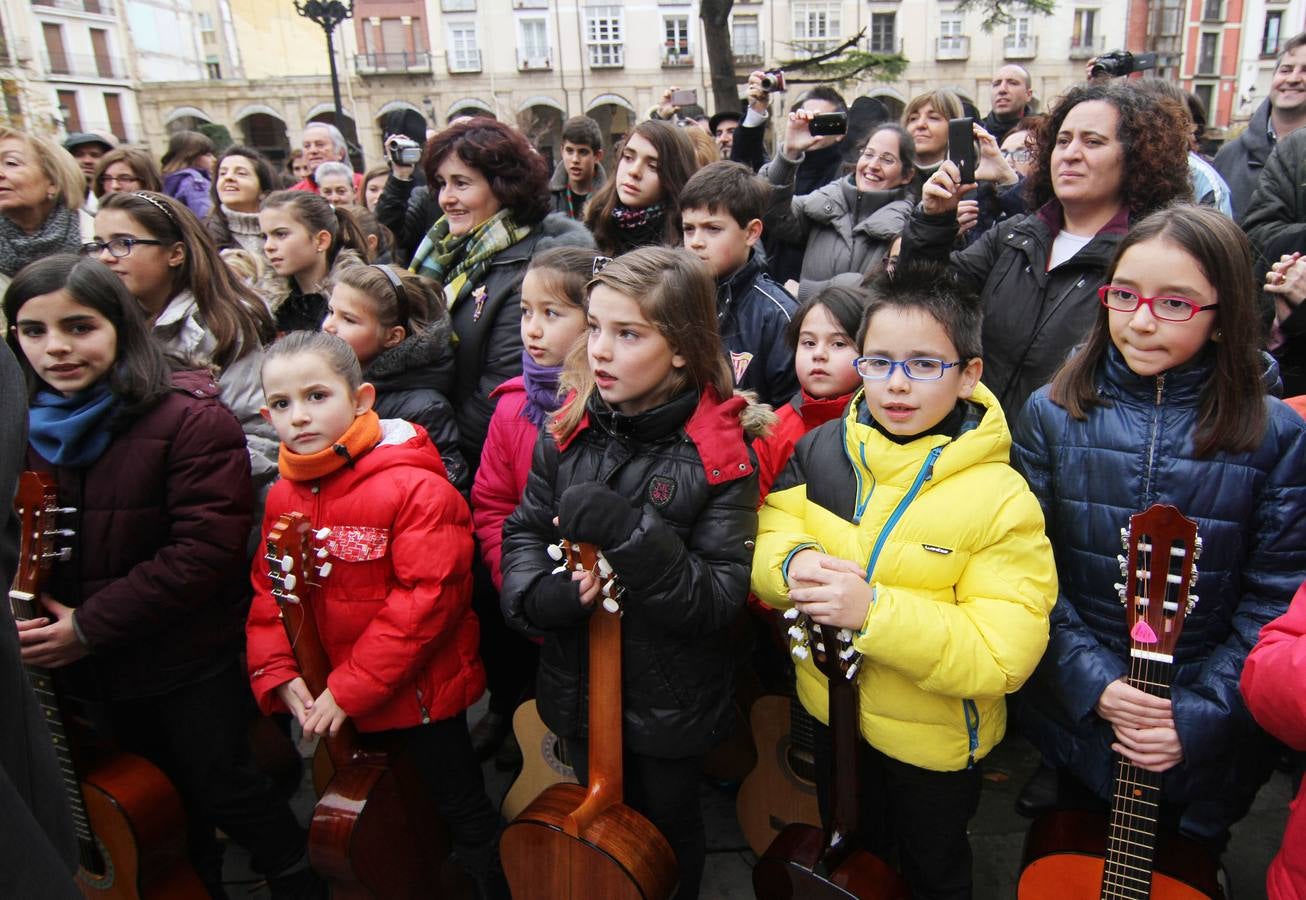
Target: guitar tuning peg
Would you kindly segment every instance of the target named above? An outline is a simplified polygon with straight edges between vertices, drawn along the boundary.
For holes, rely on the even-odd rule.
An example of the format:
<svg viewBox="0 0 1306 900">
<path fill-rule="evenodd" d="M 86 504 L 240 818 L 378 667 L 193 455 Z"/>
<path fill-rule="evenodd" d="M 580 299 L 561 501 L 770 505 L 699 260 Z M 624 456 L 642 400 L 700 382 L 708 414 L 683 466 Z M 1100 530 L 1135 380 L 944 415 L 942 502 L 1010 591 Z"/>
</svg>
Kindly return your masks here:
<svg viewBox="0 0 1306 900">
<path fill-rule="evenodd" d="M 1126 585 L 1121 583 L 1114 583 L 1115 588 L 1121 603 L 1124 604 L 1126 601 Z"/>
<path fill-rule="evenodd" d="M 616 600 L 610 597 L 605 597 L 602 604 L 605 610 L 610 613 L 615 614 L 620 612 L 620 605 Z"/>
<path fill-rule="evenodd" d="M 805 637 L 805 632 L 801 627 L 795 624 L 787 630 L 787 635 L 793 640 L 802 643 Z"/>
<path fill-rule="evenodd" d="M 294 574 L 286 573 L 283 577 L 282 582 L 284 589 L 288 591 L 293 591 L 297 584 L 297 579 Z"/>
<path fill-rule="evenodd" d="M 56 528 L 41 532 L 44 537 L 56 537 L 69 538 L 73 537 L 76 533 L 73 529 L 61 528 Z"/>
<path fill-rule="evenodd" d="M 546 552 L 549 557 L 556 562 L 562 561 L 564 554 L 562 546 L 558 544 L 549 544 L 546 548 Z"/>
<path fill-rule="evenodd" d="M 1193 554 L 1193 560 L 1196 561 L 1200 558 L 1203 548 L 1203 540 L 1200 536 L 1196 536 L 1194 541 Z"/>
<path fill-rule="evenodd" d="M 324 547 L 317 550 L 315 555 L 317 559 L 325 560 L 329 554 L 329 550 Z"/>
<path fill-rule="evenodd" d="M 816 650 L 820 653 L 824 654 L 826 651 L 823 641 L 817 641 L 816 645 Z"/>
<path fill-rule="evenodd" d="M 791 607 L 783 611 L 782 618 L 787 621 L 793 621 L 797 619 L 799 615 L 799 610 L 795 607 Z"/>
<path fill-rule="evenodd" d="M 331 529 L 328 527 L 323 527 L 314 532 L 314 539 L 320 541 L 325 540 L 331 533 Z"/>
<path fill-rule="evenodd" d="M 57 515 L 73 514 L 79 511 L 74 507 L 60 507 L 52 510 L 53 513 Z"/>
<path fill-rule="evenodd" d="M 1130 541 L 1129 532 L 1127 528 L 1121 528 L 1120 533 L 1122 548 L 1128 551 Z"/>
<path fill-rule="evenodd" d="M 67 562 L 71 560 L 72 556 L 72 547 L 63 547 L 54 554 L 53 555 L 54 559 L 61 562 Z"/>
<path fill-rule="evenodd" d="M 853 638 L 851 630 L 847 628 L 841 628 L 837 633 L 838 639 L 842 642 L 850 643 Z"/>
<path fill-rule="evenodd" d="M 602 591 L 605 596 L 612 596 L 613 593 L 617 586 L 615 577 L 610 579 L 602 586 Z"/>
<path fill-rule="evenodd" d="M 278 559 L 278 564 L 282 571 L 283 572 L 290 572 L 294 564 L 293 558 L 288 554 Z"/>
<path fill-rule="evenodd" d="M 553 569 L 549 574 L 554 575 L 567 572 L 567 567 L 564 563 L 564 565 L 560 565 Z"/>
<path fill-rule="evenodd" d="M 600 576 L 606 578 L 612 575 L 614 569 L 602 553 L 598 553 L 598 569 Z"/>
<path fill-rule="evenodd" d="M 839 655 L 840 659 L 847 661 L 857 653 L 856 649 L 850 644 L 840 651 Z"/>
<path fill-rule="evenodd" d="M 328 577 L 332 570 L 332 562 L 326 562 L 317 568 L 318 576 L 324 579 Z"/>
<path fill-rule="evenodd" d="M 860 666 L 860 657 L 851 664 L 845 673 L 846 680 L 851 681 L 855 679 Z"/>
<path fill-rule="evenodd" d="M 807 647 L 803 645 L 794 645 L 791 650 L 791 655 L 798 660 L 805 660 L 809 658 L 810 653 Z"/>
<path fill-rule="evenodd" d="M 1186 610 L 1186 614 L 1191 613 L 1199 601 L 1198 595 L 1190 593 L 1187 598 Z"/>
<path fill-rule="evenodd" d="M 1128 573 L 1128 561 L 1124 555 L 1117 555 L 1117 559 L 1121 576 L 1122 577 L 1127 577 Z"/>
</svg>

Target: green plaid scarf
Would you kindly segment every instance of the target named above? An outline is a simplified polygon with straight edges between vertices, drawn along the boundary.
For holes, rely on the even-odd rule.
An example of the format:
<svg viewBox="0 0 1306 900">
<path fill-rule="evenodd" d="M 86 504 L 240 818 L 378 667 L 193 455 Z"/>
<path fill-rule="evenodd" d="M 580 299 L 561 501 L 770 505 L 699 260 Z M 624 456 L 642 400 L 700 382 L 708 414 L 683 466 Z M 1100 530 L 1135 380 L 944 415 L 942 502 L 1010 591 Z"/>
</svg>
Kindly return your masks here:
<svg viewBox="0 0 1306 900">
<path fill-rule="evenodd" d="M 431 228 L 415 252 L 410 268 L 412 272 L 436 280 L 442 285 L 457 289 L 449 303 L 451 309 L 474 288 L 483 281 L 491 261 L 496 255 L 514 245 L 530 233 L 530 227 L 515 224 L 508 209 L 502 209 L 465 236 L 450 235 L 446 216 L 442 216 Z"/>
</svg>

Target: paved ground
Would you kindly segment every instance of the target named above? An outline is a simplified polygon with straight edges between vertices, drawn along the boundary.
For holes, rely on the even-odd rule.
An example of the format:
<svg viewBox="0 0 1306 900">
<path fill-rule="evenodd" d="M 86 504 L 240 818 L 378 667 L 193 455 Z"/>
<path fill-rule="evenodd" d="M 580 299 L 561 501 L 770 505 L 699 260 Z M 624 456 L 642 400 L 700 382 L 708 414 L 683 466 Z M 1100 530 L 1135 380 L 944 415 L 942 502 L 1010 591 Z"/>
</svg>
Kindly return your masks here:
<svg viewBox="0 0 1306 900">
<path fill-rule="evenodd" d="M 975 859 L 975 900 L 1007 900 L 1014 897 L 1023 842 L 1028 821 L 1014 812 L 1014 798 L 1037 763 L 1037 754 L 1025 741 L 1013 738 L 1000 745 L 986 760 L 986 778 L 980 810 L 972 824 L 971 833 Z M 1265 900 L 1264 873 L 1279 844 L 1286 821 L 1290 787 L 1287 775 L 1277 774 L 1262 790 L 1250 815 L 1237 826 L 1225 862 L 1231 881 L 1231 900 Z M 702 895 L 703 900 L 735 900 L 752 897 L 751 870 L 755 859 L 736 823 L 733 792 L 704 783 L 702 797 L 709 839 L 709 855 Z M 249 872 L 245 855 L 236 847 L 229 849 L 227 863 L 228 892 L 232 900 L 269 897 L 266 888 Z M 497 803 L 509 787 L 511 777 L 487 763 L 484 768 L 491 799 Z M 305 786 L 296 798 L 297 810 L 306 817 L 311 808 L 312 797 Z M 479 706 L 468 716 L 473 723 L 481 715 Z"/>
</svg>

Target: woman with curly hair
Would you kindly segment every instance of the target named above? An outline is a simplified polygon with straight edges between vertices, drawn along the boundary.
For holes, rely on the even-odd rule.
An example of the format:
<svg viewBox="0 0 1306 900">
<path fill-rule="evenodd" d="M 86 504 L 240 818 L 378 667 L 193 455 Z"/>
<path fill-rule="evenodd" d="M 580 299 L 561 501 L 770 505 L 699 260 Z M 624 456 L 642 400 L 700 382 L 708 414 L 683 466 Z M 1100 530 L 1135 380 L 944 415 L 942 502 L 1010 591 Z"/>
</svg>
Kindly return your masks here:
<svg viewBox="0 0 1306 900">
<path fill-rule="evenodd" d="M 985 382 L 998 397 L 1009 420 L 1019 412 L 1029 394 L 1048 381 L 1070 350 L 1083 339 L 1097 314 L 1097 293 L 1116 247 L 1132 223 L 1172 201 L 1190 199 L 1185 112 L 1173 101 L 1148 95 L 1126 84 L 1074 86 L 1059 98 L 1028 139 L 1038 149 L 1026 187 L 1031 214 L 1013 217 L 988 231 L 970 247 L 950 254 L 953 271 L 979 288 L 985 311 L 983 337 Z M 956 166 L 945 160 L 924 186 L 922 201 L 904 230 L 900 264 L 919 258 L 947 259 L 957 234 L 956 205 L 976 184 L 961 184 Z M 977 180 L 1011 181 L 1013 174 L 992 137 L 977 129 L 980 151 Z"/>
</svg>

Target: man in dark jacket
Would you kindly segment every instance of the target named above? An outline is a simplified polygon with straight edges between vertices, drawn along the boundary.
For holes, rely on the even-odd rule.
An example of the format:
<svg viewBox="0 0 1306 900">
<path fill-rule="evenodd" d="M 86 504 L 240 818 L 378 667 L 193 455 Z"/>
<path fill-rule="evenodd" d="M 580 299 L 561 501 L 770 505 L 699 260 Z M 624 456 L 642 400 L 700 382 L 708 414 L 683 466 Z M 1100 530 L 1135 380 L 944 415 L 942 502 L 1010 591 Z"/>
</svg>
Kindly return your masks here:
<svg viewBox="0 0 1306 900">
<path fill-rule="evenodd" d="M 1023 118 L 1032 112 L 1028 105 L 1033 97 L 1032 80 L 1028 70 L 1017 64 L 1008 64 L 999 69 L 992 79 L 991 112 L 980 122 L 1000 146 L 1008 132 Z"/>
<path fill-rule="evenodd" d="M 1260 173 L 1276 142 L 1306 124 L 1306 32 L 1302 32 L 1287 41 L 1277 64 L 1267 99 L 1260 105 L 1243 133 L 1220 149 L 1215 158 L 1214 165 L 1231 189 L 1235 220 L 1241 222 L 1257 184 Z"/>
<path fill-rule="evenodd" d="M 604 156 L 602 134 L 598 123 L 588 116 L 580 115 L 568 119 L 562 129 L 562 159 L 555 168 L 548 187 L 553 198 L 552 210 L 574 220 L 580 220 L 586 203 L 591 195 L 604 185 L 607 177 L 601 163 Z"/>
</svg>

